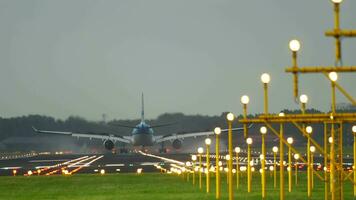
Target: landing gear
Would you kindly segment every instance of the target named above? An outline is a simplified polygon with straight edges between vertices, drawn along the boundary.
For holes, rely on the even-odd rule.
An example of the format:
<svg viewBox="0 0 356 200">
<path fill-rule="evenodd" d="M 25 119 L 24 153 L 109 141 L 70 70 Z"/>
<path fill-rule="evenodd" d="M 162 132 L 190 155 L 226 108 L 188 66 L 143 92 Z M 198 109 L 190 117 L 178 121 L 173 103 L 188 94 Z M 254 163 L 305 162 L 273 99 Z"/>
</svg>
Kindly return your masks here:
<svg viewBox="0 0 356 200">
<path fill-rule="evenodd" d="M 120 154 L 125 154 L 129 153 L 129 150 L 125 148 L 121 148 L 120 150 Z"/>
<path fill-rule="evenodd" d="M 120 150 L 120 154 L 125 154 L 129 153 L 129 151 L 126 147 L 126 144 L 124 143 L 122 148 L 120 148 L 119 152 Z"/>
<path fill-rule="evenodd" d="M 161 143 L 161 148 L 159 149 L 159 153 L 167 153 L 167 150 L 164 146 L 164 142 Z"/>
</svg>

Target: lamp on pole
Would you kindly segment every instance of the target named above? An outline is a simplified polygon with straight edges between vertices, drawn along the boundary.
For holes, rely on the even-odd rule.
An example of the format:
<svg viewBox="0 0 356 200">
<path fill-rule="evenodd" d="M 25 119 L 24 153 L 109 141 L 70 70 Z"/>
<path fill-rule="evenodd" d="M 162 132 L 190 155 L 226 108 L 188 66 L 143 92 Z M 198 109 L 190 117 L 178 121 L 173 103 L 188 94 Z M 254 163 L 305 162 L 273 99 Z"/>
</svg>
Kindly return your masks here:
<svg viewBox="0 0 356 200">
<path fill-rule="evenodd" d="M 192 184 L 195 185 L 195 168 L 197 157 L 196 155 L 192 155 L 191 157 L 192 161 L 193 174 L 193 178 L 191 179 L 193 179 Z"/>
<path fill-rule="evenodd" d="M 301 46 L 299 41 L 295 39 L 294 39 L 289 42 L 289 47 L 292 52 L 292 66 L 295 71 L 294 73 L 293 71 L 294 87 L 294 98 L 297 99 L 298 95 L 298 77 L 297 72 L 296 72 L 298 68 L 297 59 L 297 52 L 299 51 L 300 47 Z"/>
<path fill-rule="evenodd" d="M 305 129 L 306 131 L 309 135 L 307 145 L 307 166 L 307 177 L 308 185 L 307 183 L 308 190 L 307 188 L 308 194 L 309 199 L 311 197 L 312 183 L 312 175 L 311 162 L 310 143 L 310 139 L 313 129 L 311 126 L 307 126 Z"/>
<path fill-rule="evenodd" d="M 211 140 L 210 138 L 206 138 L 205 140 L 206 148 L 206 167 L 207 171 L 206 176 L 206 192 L 209 193 L 210 191 L 210 150 Z"/>
<path fill-rule="evenodd" d="M 215 148 L 216 146 L 215 154 L 216 160 L 215 164 L 216 178 L 216 199 L 220 199 L 221 194 L 220 190 L 221 184 L 220 176 L 220 172 L 219 167 L 220 169 L 219 162 L 219 144 L 219 136 L 221 133 L 221 129 L 220 127 L 216 127 L 214 130 L 215 135 L 216 133 L 216 137 Z"/>
<path fill-rule="evenodd" d="M 289 143 L 288 150 L 288 191 L 291 192 L 292 188 L 292 165 L 291 161 L 292 163 L 291 154 L 291 146 L 293 143 L 293 139 L 292 137 L 288 137 L 287 140 L 288 145 Z"/>
<path fill-rule="evenodd" d="M 295 184 L 298 185 L 298 161 L 300 157 L 300 155 L 298 154 L 294 154 L 295 164 Z"/>
<path fill-rule="evenodd" d="M 187 170 L 186 168 L 187 174 L 187 180 L 189 183 L 190 175 L 190 167 L 192 166 L 191 162 L 187 161 L 185 165 L 187 166 Z"/>
<path fill-rule="evenodd" d="M 261 168 L 262 169 L 261 173 L 261 177 L 262 193 L 262 199 L 265 199 L 266 197 L 266 189 L 265 183 L 266 185 L 265 170 L 265 159 L 266 155 L 265 148 L 265 136 L 267 132 L 267 128 L 264 126 L 263 125 L 260 129 L 260 131 L 262 138 L 262 145 Z"/>
<path fill-rule="evenodd" d="M 313 156 L 314 158 L 314 153 L 316 149 L 315 146 L 310 146 L 311 158 L 311 186 L 313 190 L 314 188 L 314 177 L 313 173 L 314 167 L 313 168 L 314 163 L 314 159 Z"/>
<path fill-rule="evenodd" d="M 251 145 L 253 142 L 252 138 L 248 138 L 247 137 L 246 142 L 248 146 L 247 163 L 247 184 L 248 192 L 251 192 L 251 180 L 252 182 L 251 177 L 252 179 L 251 174 Z"/>
<path fill-rule="evenodd" d="M 273 164 L 274 172 L 273 170 L 274 176 L 274 188 L 276 188 L 277 183 L 276 168 L 277 170 L 276 165 L 276 156 L 278 151 L 278 147 L 276 146 L 275 146 L 272 148 L 274 160 Z"/>
<path fill-rule="evenodd" d="M 202 189 L 202 155 L 204 151 L 205 150 L 201 147 L 198 148 L 199 165 L 199 188 Z"/>
<path fill-rule="evenodd" d="M 243 95 L 241 98 L 241 102 L 243 105 L 243 115 L 244 119 L 247 119 L 247 105 L 249 102 L 249 97 L 247 95 Z M 248 135 L 248 133 L 247 124 L 245 123 L 243 124 L 244 134 L 244 138 L 246 139 Z"/>
<path fill-rule="evenodd" d="M 227 114 L 228 130 L 228 153 L 230 157 L 231 158 L 232 158 L 233 154 L 232 145 L 232 123 L 235 117 L 234 114 L 230 113 Z M 229 194 L 229 200 L 233 200 L 233 188 L 232 171 L 232 159 L 230 159 L 228 162 L 228 180 L 229 184 L 228 188 Z"/>
<path fill-rule="evenodd" d="M 239 154 L 241 150 L 240 147 L 235 147 L 236 159 L 236 186 L 238 190 L 239 187 Z"/>
<path fill-rule="evenodd" d="M 264 92 L 264 114 L 267 115 L 268 113 L 268 84 L 270 81 L 270 75 L 267 73 L 263 73 L 261 76 L 261 80 L 263 84 Z"/>
<path fill-rule="evenodd" d="M 279 145 L 280 147 L 280 156 L 279 154 L 280 162 L 280 200 L 284 200 L 285 199 L 284 190 L 284 147 L 283 140 L 282 140 L 284 137 L 284 128 L 283 123 L 280 123 L 280 131 L 279 135 L 280 141 Z M 283 118 L 285 115 L 282 111 L 280 114 L 279 112 L 279 117 Z"/>
</svg>

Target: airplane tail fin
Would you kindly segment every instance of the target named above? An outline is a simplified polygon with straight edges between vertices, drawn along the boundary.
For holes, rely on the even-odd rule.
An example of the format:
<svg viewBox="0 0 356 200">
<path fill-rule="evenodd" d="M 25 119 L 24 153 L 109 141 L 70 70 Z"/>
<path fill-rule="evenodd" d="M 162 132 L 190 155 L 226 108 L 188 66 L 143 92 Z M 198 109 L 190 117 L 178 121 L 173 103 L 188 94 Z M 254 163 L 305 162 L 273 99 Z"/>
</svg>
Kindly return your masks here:
<svg viewBox="0 0 356 200">
<path fill-rule="evenodd" d="M 142 102 L 141 113 L 141 122 L 144 122 L 144 95 L 142 92 L 141 104 Z"/>
</svg>

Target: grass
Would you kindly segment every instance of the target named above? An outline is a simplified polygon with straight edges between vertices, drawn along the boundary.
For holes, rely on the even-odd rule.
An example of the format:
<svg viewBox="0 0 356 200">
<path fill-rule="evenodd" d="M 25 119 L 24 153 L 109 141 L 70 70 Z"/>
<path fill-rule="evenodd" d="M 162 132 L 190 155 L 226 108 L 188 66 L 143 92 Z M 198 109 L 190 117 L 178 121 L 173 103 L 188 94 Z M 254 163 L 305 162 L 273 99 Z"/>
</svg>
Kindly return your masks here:
<svg viewBox="0 0 356 200">
<path fill-rule="evenodd" d="M 200 192 L 197 184 L 194 188 L 191 182 L 188 182 L 181 177 L 174 176 L 155 173 L 147 173 L 142 175 L 130 174 L 108 174 L 103 176 L 99 175 L 84 174 L 80 174 L 72 176 L 51 176 L 13 177 L 0 177 L 0 199 L 9 200 L 21 200 L 25 199 L 48 200 L 61 200 L 65 199 L 82 200 L 109 200 L 113 199 L 134 200 L 141 200 L 152 199 L 159 200 L 163 199 L 172 200 L 187 199 L 192 200 L 211 199 L 215 199 L 215 181 L 214 177 L 212 178 L 211 193 L 206 195 L 205 188 Z M 261 199 L 260 191 L 260 179 L 255 172 L 253 179 L 252 193 L 247 193 L 246 188 L 246 176 L 241 176 L 241 186 L 239 190 L 235 190 L 235 199 L 251 200 L 254 199 Z M 301 200 L 306 199 L 306 184 L 305 173 L 301 172 L 299 176 L 299 185 L 295 187 L 293 181 L 293 192 L 287 193 L 287 186 L 288 182 L 286 180 L 286 199 Z M 279 199 L 279 188 L 274 189 L 273 184 L 273 179 L 269 174 L 267 177 L 267 199 Z M 315 177 L 315 185 L 312 199 L 324 199 L 324 184 Z M 345 199 L 353 199 L 351 183 L 347 182 L 344 188 L 344 195 Z M 226 177 L 222 176 L 222 199 L 227 199 Z M 205 183 L 205 178 L 202 182 Z"/>
</svg>

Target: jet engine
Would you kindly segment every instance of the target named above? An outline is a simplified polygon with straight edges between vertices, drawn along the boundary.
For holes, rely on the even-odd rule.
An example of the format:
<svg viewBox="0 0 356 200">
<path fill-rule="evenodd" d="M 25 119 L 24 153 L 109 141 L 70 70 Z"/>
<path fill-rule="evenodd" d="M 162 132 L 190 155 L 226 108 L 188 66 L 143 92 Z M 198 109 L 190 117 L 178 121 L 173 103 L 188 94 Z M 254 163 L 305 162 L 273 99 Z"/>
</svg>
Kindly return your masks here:
<svg viewBox="0 0 356 200">
<path fill-rule="evenodd" d="M 175 139 L 172 143 L 173 148 L 176 149 L 180 149 L 182 146 L 182 141 L 178 139 Z"/>
<path fill-rule="evenodd" d="M 103 144 L 104 144 L 105 149 L 110 150 L 110 151 L 114 149 L 114 145 L 115 146 L 113 141 L 109 140 L 105 140 Z"/>
</svg>

